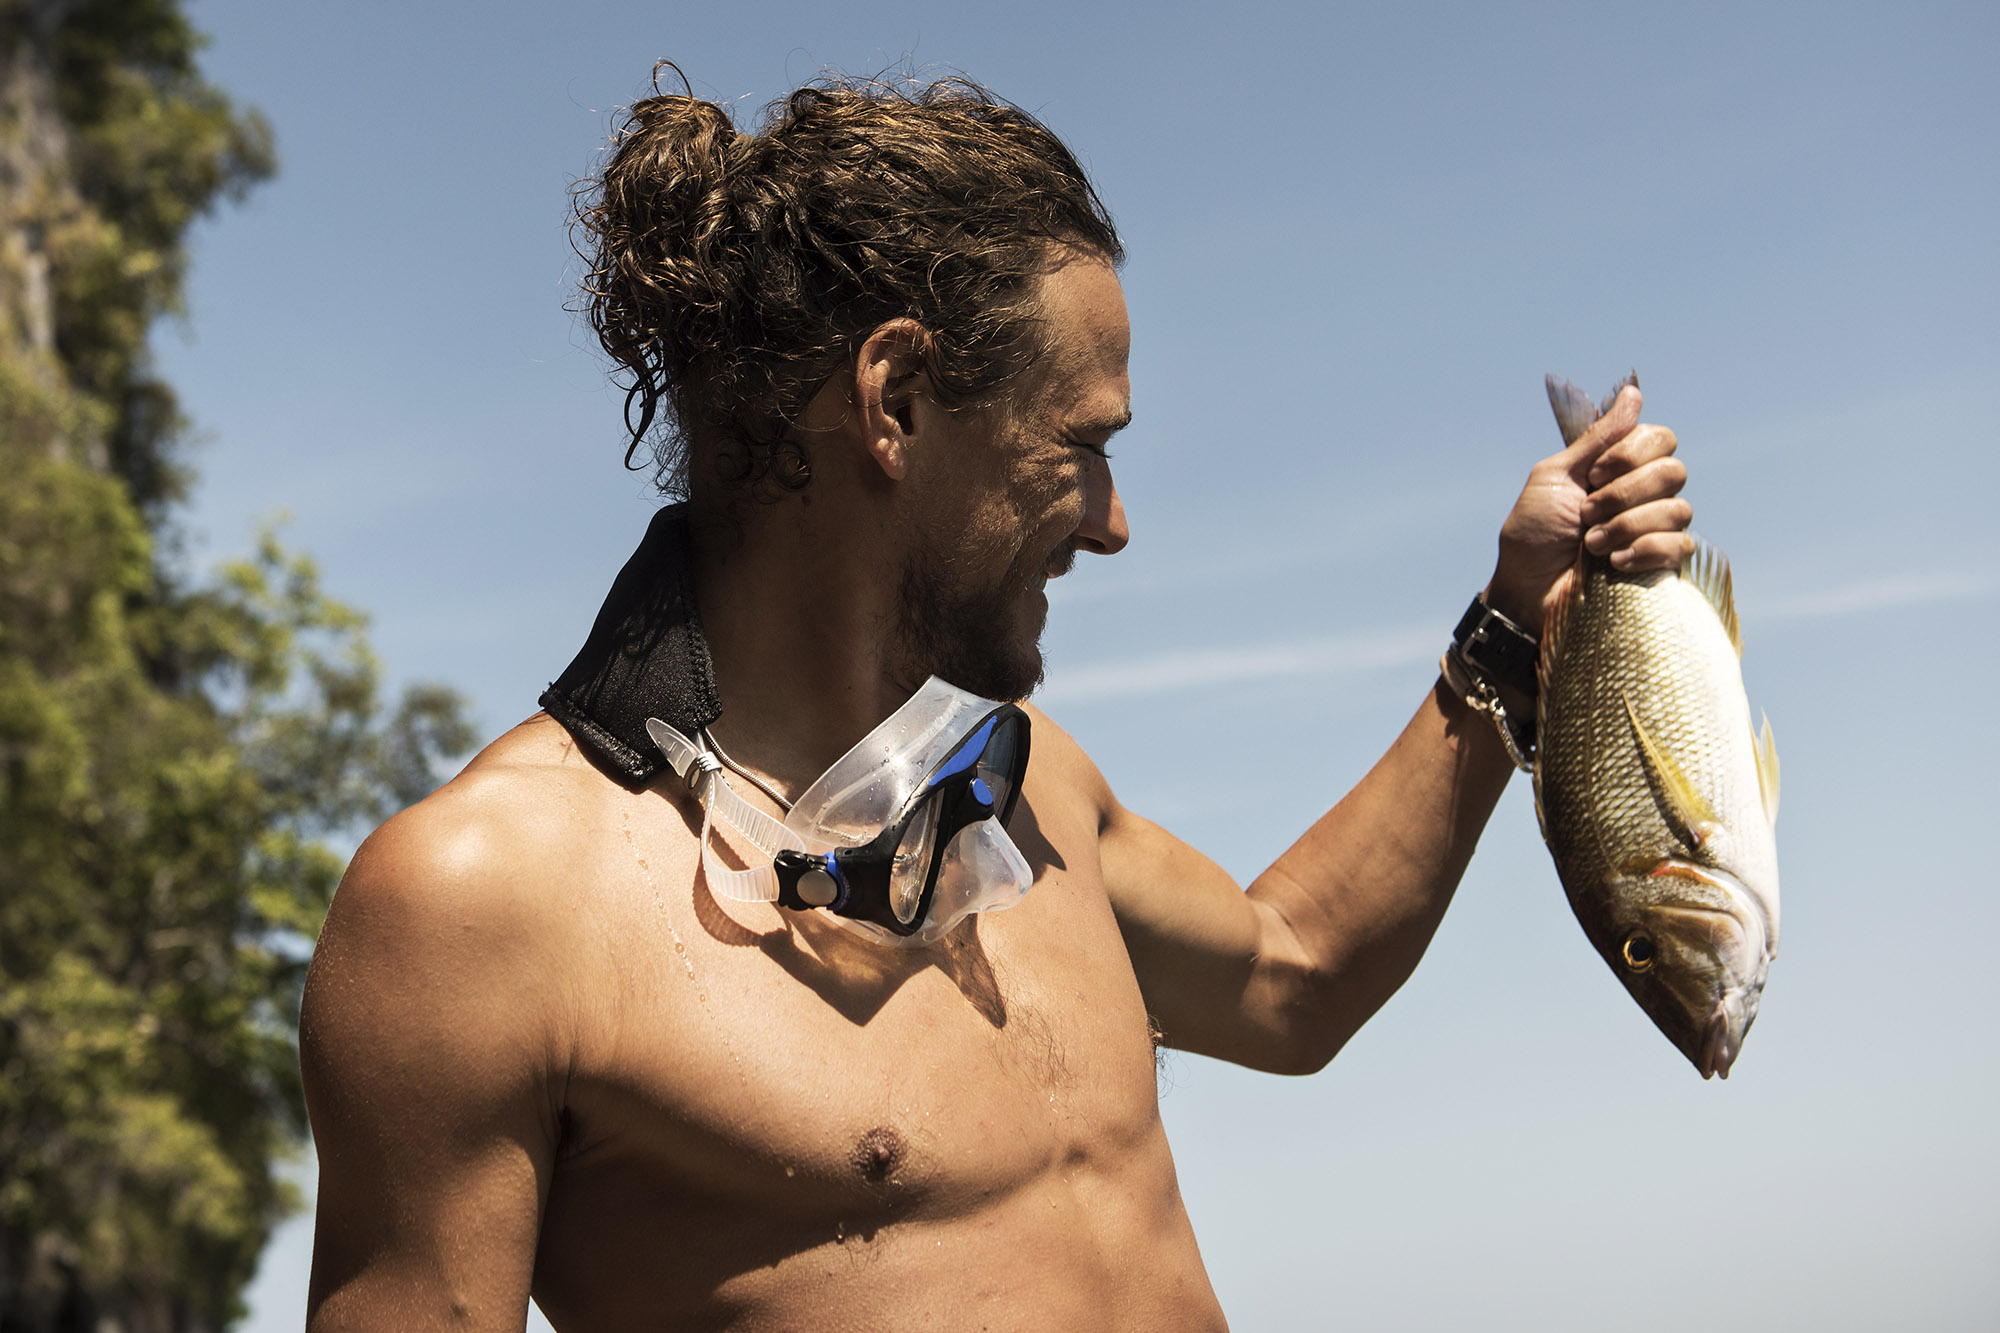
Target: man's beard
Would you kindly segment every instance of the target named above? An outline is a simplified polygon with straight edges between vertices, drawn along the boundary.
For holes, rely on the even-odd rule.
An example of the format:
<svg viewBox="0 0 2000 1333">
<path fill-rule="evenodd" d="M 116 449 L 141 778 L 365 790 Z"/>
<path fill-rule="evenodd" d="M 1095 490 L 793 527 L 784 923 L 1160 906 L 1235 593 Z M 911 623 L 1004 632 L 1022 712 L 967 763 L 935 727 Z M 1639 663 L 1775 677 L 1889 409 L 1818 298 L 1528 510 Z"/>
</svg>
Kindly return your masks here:
<svg viewBox="0 0 2000 1333">
<path fill-rule="evenodd" d="M 1022 623 L 1032 612 L 1024 593 L 1045 575 L 1044 563 L 1024 570 L 1018 561 L 999 582 L 984 589 L 960 587 L 953 578 L 954 557 L 926 545 L 911 554 L 901 578 L 894 650 L 900 666 L 919 684 L 929 674 L 985 698 L 1006 701 L 1025 699 L 1043 682 L 1044 662 L 1039 643 L 1041 626 Z M 1066 550 L 1064 569 L 1075 554 Z"/>
</svg>

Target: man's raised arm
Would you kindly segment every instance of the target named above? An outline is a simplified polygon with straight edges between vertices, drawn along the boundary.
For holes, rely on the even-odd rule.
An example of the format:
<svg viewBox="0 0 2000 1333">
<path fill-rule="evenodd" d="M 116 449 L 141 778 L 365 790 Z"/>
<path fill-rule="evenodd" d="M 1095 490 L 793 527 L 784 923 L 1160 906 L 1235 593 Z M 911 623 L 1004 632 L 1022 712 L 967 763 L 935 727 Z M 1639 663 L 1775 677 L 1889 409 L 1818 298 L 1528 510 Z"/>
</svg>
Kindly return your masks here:
<svg viewBox="0 0 2000 1333">
<path fill-rule="evenodd" d="M 561 1093 L 560 1001 L 550 995 L 547 926 L 518 864 L 509 864 L 504 823 L 448 788 L 378 831 L 359 851 L 333 903 L 309 976 L 301 1022 L 302 1067 L 321 1168 L 308 1319 L 312 1333 L 336 1330 L 523 1329 L 540 1223 L 558 1136 Z"/>
<path fill-rule="evenodd" d="M 1149 1010 L 1171 1045 L 1277 1072 L 1310 1072 L 1323 1066 L 1408 977 L 1432 938 L 1513 766 L 1490 722 L 1441 686 L 1431 692 L 1388 752 L 1360 783 L 1243 893 L 1221 868 L 1168 833 L 1118 805 L 1092 769 L 1077 779 L 1098 784 L 1103 804 L 1101 851 L 1105 880 Z M 1691 510 L 1677 496 L 1686 478 L 1671 431 L 1637 424 L 1641 396 L 1629 387 L 1600 422 L 1569 448 L 1537 464 L 1504 527 L 1489 602 L 1518 622 L 1540 631 L 1545 600 L 1574 560 L 1579 541 L 1627 571 L 1669 566 L 1679 559 Z M 1072 744 L 1055 761 L 1089 766 Z"/>
</svg>

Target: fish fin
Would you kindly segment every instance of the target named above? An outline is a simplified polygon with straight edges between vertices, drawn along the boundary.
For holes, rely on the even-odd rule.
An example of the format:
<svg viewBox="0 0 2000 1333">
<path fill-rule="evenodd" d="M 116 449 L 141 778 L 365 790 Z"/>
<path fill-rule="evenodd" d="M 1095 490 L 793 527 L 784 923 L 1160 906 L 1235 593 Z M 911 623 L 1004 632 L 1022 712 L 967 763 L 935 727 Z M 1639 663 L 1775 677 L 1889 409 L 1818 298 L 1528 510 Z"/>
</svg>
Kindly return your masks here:
<svg viewBox="0 0 2000 1333">
<path fill-rule="evenodd" d="M 1545 376 L 1545 385 L 1565 446 L 1575 443 L 1601 415 L 1589 396 L 1566 379 L 1550 374 Z"/>
<path fill-rule="evenodd" d="M 1708 804 L 1666 750 L 1655 741 L 1639 718 L 1628 693 L 1621 690 L 1621 697 L 1640 749 L 1647 775 L 1675 833 L 1691 853 L 1697 852 L 1719 826 L 1719 822 Z"/>
<path fill-rule="evenodd" d="M 1779 810 L 1780 780 L 1779 760 L 1774 738 L 1767 715 L 1763 715 L 1760 733 L 1755 738 L 1754 750 L 1761 797 L 1767 820 L 1775 825 Z"/>
<path fill-rule="evenodd" d="M 1636 374 L 1636 370 L 1632 370 L 1612 388 L 1610 392 L 1602 399 L 1599 408 L 1600 415 L 1609 412 L 1619 395 L 1625 387 L 1639 388 L 1639 384 Z"/>
<path fill-rule="evenodd" d="M 1727 558 L 1721 551 L 1698 538 L 1694 538 L 1679 567 L 1679 575 L 1693 584 L 1703 595 L 1718 615 L 1739 658 L 1743 651 L 1739 620 L 1733 601 L 1733 579 Z"/>
</svg>

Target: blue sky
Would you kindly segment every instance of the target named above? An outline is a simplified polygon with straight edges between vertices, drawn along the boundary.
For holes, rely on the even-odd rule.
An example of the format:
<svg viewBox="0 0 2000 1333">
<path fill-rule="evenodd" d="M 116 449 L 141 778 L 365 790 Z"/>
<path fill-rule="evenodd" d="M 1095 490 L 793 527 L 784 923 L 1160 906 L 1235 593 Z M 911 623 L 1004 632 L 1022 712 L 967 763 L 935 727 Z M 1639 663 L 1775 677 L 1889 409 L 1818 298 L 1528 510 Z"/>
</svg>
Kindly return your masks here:
<svg viewBox="0 0 2000 1333">
<path fill-rule="evenodd" d="M 487 736 L 517 721 L 572 652 L 653 503 L 643 478 L 621 471 L 617 398 L 568 303 L 567 193 L 660 56 L 744 116 L 821 69 L 965 71 L 1044 117 L 1087 161 L 1128 242 L 1136 423 L 1114 448 L 1134 541 L 1055 586 L 1046 707 L 1092 751 L 1121 796 L 1249 878 L 1367 769 L 1420 698 L 1528 466 L 1558 443 L 1539 382 L 1552 369 L 1598 390 L 1636 366 L 1654 419 L 1680 433 L 1699 530 L 1734 560 L 1752 705 L 1769 711 L 1784 759 L 1785 937 L 1757 1026 L 1729 1083 L 1702 1083 L 1607 976 L 1570 918 L 1517 781 L 1417 976 L 1326 1073 L 1288 1081 L 1177 1056 L 1162 1101 L 1193 1221 L 1223 1303 L 1239 1329 L 1676 1328 L 1702 1316 L 1816 1329 L 1989 1328 L 2000 1313 L 2000 1008 L 1987 950 L 2000 934 L 1988 830 L 1995 797 L 1996 432 L 1989 400 L 2000 364 L 1999 10 L 1990 5 L 1367 6 L 352 4 L 313 7 L 195 0 L 213 78 L 274 121 L 283 174 L 198 233 L 189 323 L 157 336 L 160 363 L 206 435 L 189 523 L 199 561 L 235 555 L 280 510 L 335 592 L 374 613 L 376 645 L 396 679 L 444 679 L 470 694 Z M 308 1221 L 273 1245 L 247 1328 L 299 1328 Z"/>
</svg>

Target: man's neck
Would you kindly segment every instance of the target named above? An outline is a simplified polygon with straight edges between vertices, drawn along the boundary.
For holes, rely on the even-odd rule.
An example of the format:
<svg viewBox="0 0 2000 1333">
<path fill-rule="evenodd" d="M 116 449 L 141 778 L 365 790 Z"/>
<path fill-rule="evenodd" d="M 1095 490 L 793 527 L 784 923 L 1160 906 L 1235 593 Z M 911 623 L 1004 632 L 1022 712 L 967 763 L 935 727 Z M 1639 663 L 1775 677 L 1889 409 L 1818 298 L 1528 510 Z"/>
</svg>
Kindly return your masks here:
<svg viewBox="0 0 2000 1333">
<path fill-rule="evenodd" d="M 858 524 L 844 505 L 805 502 L 801 496 L 787 496 L 769 504 L 750 499 L 739 506 L 735 519 L 696 508 L 691 527 L 692 580 L 724 710 L 714 734 L 729 754 L 794 797 L 906 699 L 917 682 L 895 682 L 891 659 L 900 571 L 879 523 Z"/>
</svg>

